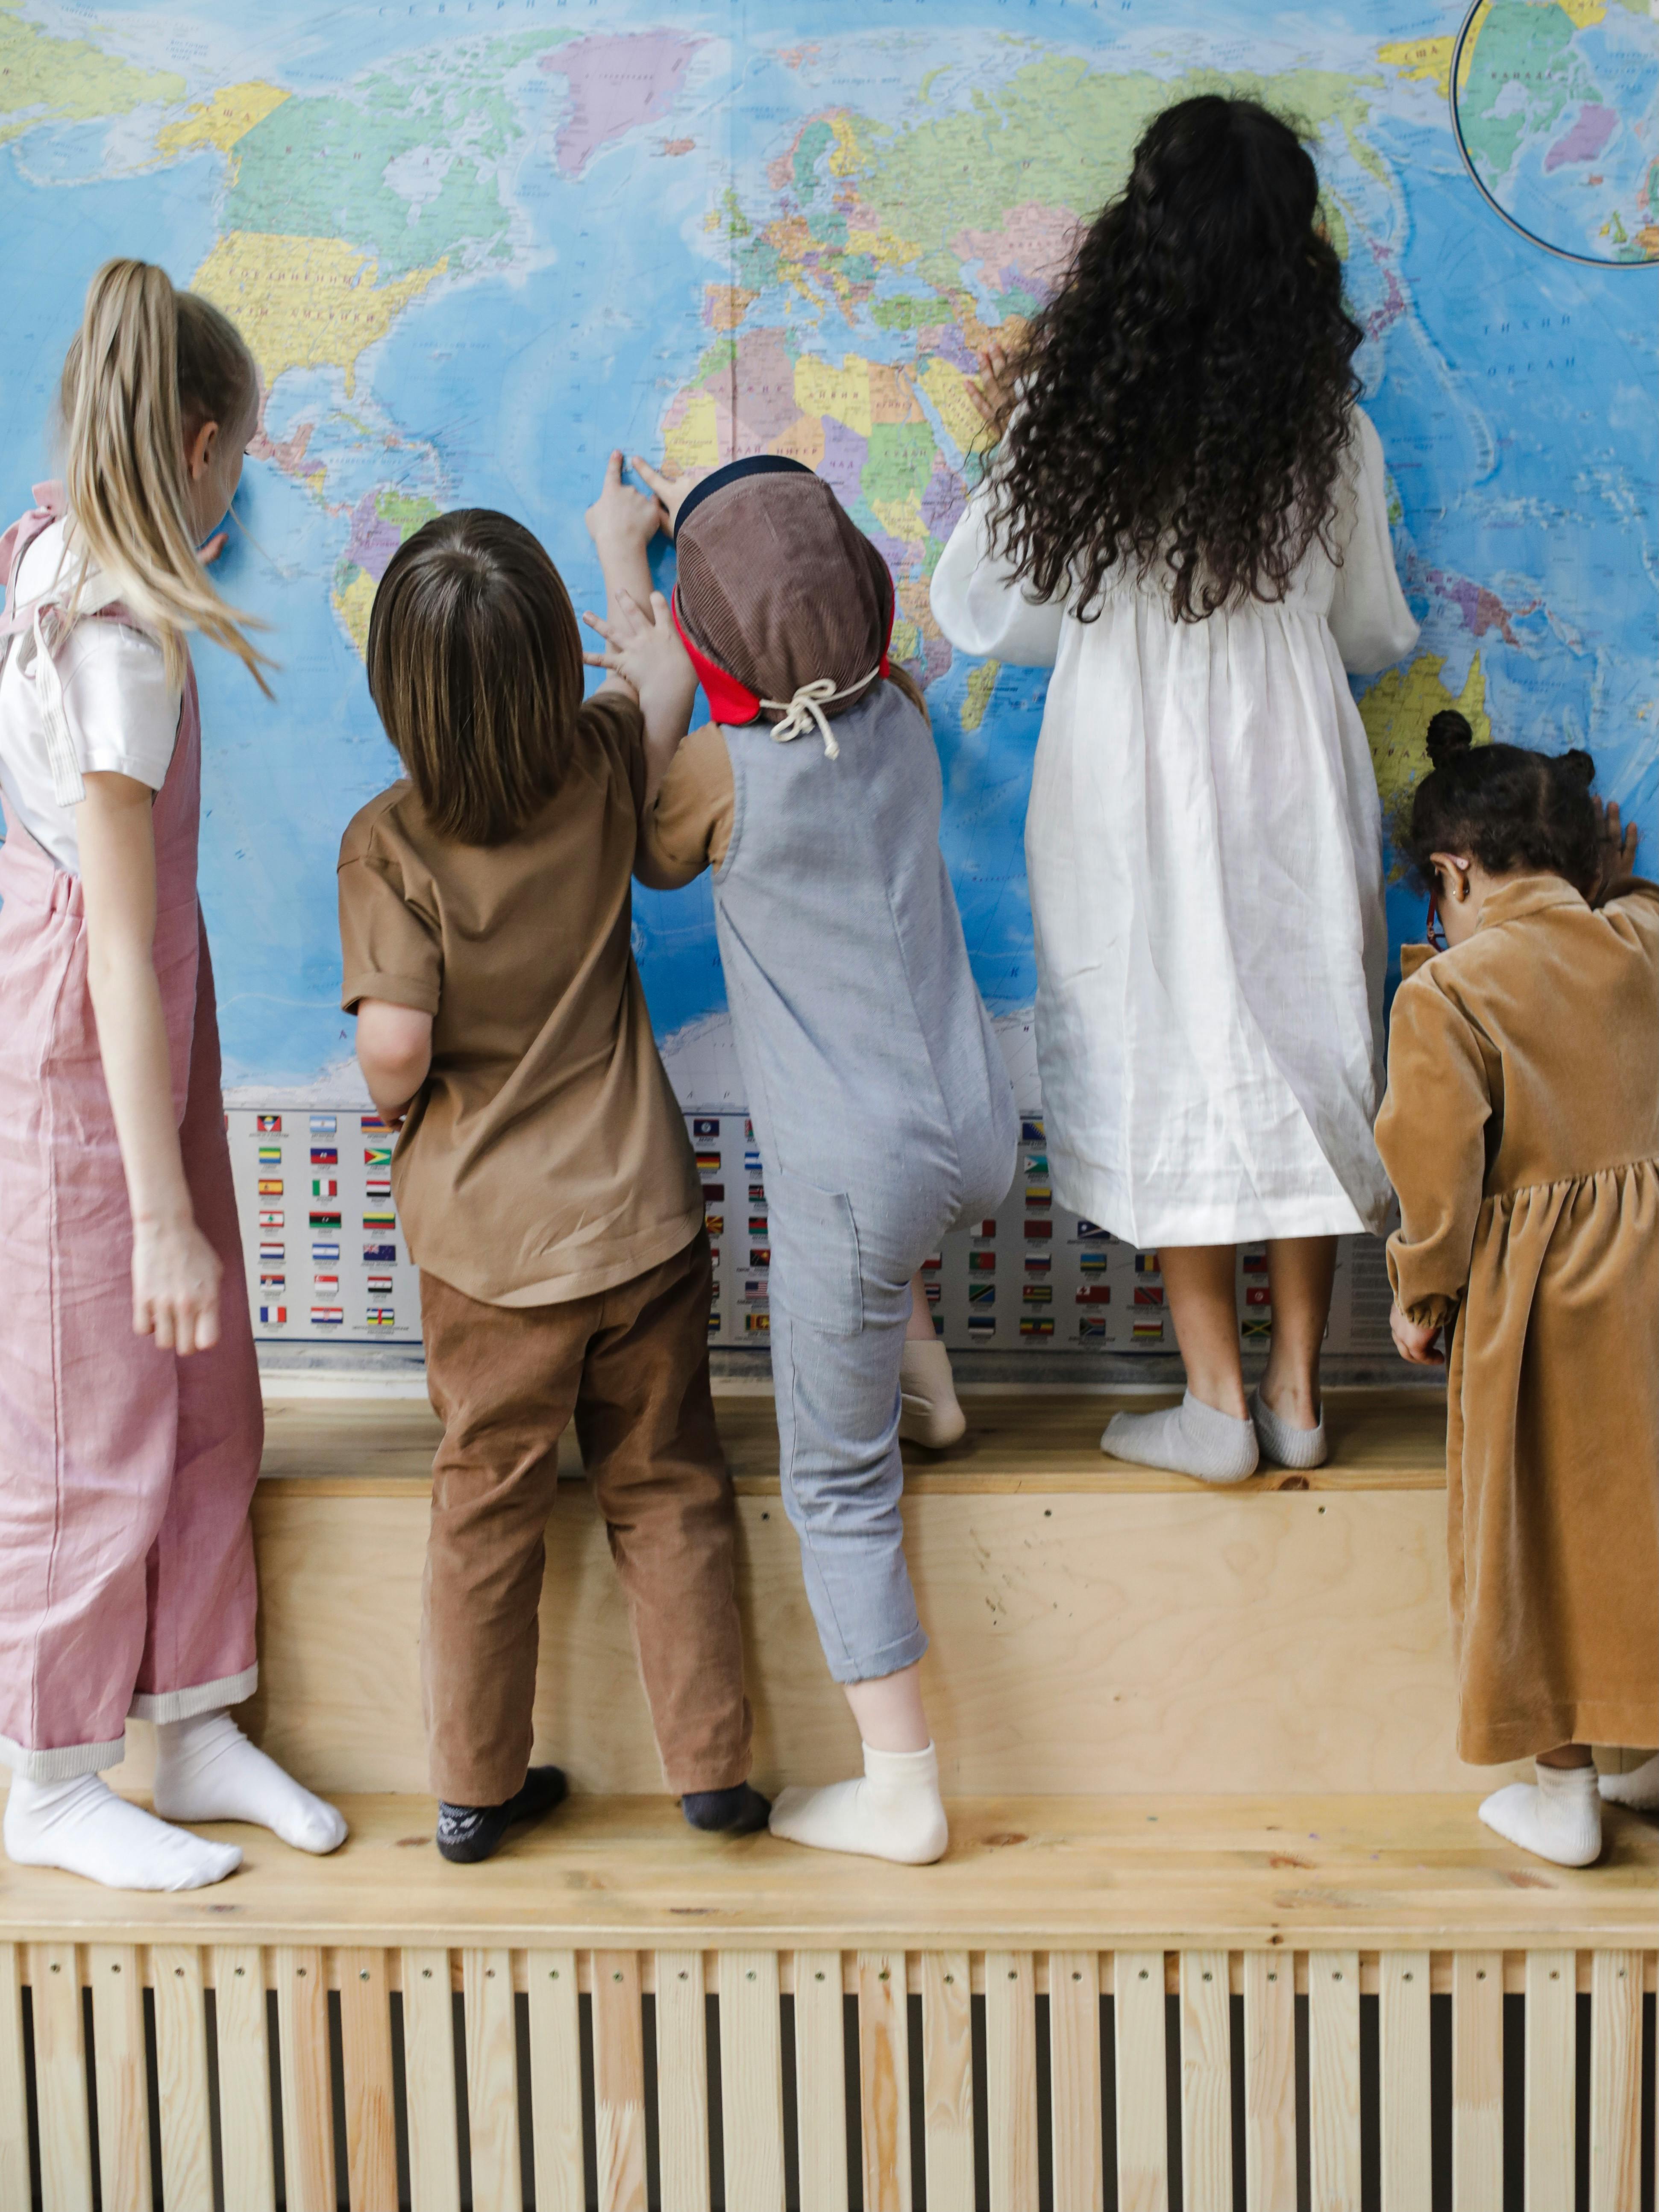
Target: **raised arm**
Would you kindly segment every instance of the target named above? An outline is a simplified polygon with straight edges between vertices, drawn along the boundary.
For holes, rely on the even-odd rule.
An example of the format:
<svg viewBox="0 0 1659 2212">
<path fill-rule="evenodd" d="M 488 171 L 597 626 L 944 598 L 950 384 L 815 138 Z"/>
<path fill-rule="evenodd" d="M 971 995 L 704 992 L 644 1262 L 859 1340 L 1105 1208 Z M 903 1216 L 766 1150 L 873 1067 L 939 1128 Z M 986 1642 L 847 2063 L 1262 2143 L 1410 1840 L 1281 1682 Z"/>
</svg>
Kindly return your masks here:
<svg viewBox="0 0 1659 2212">
<path fill-rule="evenodd" d="M 1328 624 L 1346 669 L 1355 674 L 1376 673 L 1397 663 L 1416 643 L 1419 629 L 1406 602 L 1396 573 L 1388 520 L 1386 471 L 1381 441 L 1374 427 L 1362 410 L 1353 410 L 1352 440 L 1345 465 L 1342 499 L 1336 532 L 1339 562 Z"/>
<path fill-rule="evenodd" d="M 659 529 L 669 527 L 669 511 L 656 495 L 636 493 L 623 483 L 621 453 L 611 453 L 600 495 L 586 513 L 586 521 L 599 561 L 608 594 L 605 616 L 586 613 L 583 619 L 605 642 L 606 651 L 585 654 L 586 663 L 607 672 L 600 690 L 619 688 L 638 700 L 645 727 L 646 773 L 643 805 L 648 811 L 690 723 L 696 690 L 696 676 L 673 628 L 666 599 L 652 588 L 647 549 Z"/>
<path fill-rule="evenodd" d="M 133 1328 L 181 1355 L 211 1348 L 219 1340 L 220 1259 L 196 1224 L 183 1164 L 173 1091 L 169 1047 L 154 956 L 155 867 L 151 787 L 134 777 L 110 772 L 88 772 L 76 820 L 88 944 L 88 981 L 129 1197 L 133 1231 Z"/>
</svg>

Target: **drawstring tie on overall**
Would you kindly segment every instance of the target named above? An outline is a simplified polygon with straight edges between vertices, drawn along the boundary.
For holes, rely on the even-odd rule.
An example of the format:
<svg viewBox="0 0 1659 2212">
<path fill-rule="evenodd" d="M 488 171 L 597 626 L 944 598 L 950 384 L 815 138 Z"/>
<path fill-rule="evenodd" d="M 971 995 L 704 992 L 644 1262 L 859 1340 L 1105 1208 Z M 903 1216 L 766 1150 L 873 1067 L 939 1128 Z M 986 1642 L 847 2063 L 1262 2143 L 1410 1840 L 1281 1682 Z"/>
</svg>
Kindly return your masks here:
<svg viewBox="0 0 1659 2212">
<path fill-rule="evenodd" d="M 854 697 L 875 680 L 880 672 L 879 666 L 854 684 L 838 691 L 830 678 L 822 678 L 799 686 L 788 702 L 764 698 L 758 702 L 761 709 L 778 712 L 784 717 L 770 732 L 775 741 L 782 744 L 806 733 L 815 725 L 822 738 L 826 758 L 833 760 L 839 757 L 839 750 L 823 708 L 828 704 Z"/>
</svg>

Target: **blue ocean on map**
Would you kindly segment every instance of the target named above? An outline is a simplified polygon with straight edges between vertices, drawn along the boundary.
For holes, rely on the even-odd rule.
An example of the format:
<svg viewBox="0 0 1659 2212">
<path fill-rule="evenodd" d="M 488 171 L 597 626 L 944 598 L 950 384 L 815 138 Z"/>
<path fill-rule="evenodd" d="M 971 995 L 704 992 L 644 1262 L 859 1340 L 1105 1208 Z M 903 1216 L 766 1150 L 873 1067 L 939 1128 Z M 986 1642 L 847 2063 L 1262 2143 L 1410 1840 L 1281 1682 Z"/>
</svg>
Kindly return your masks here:
<svg viewBox="0 0 1659 2212">
<path fill-rule="evenodd" d="M 197 654 L 205 719 L 203 892 L 216 953 L 228 1086 L 243 1102 L 358 1096 L 349 1021 L 339 1013 L 334 866 L 343 824 L 398 772 L 367 694 L 362 651 L 374 585 L 396 545 L 430 514 L 463 504 L 503 507 L 538 532 L 582 610 L 601 589 L 581 518 L 612 447 L 693 471 L 763 447 L 818 466 L 892 564 L 900 597 L 894 649 L 927 684 L 946 781 L 945 843 L 980 985 L 1014 1031 L 1036 991 L 1022 830 L 1045 689 L 1041 673 L 964 661 L 932 624 L 926 582 L 981 461 L 965 386 L 981 345 L 1017 335 L 1057 278 L 1073 233 L 1117 187 L 1139 125 L 1164 100 L 1231 83 L 1296 117 L 1311 137 L 1364 344 L 1358 362 L 1389 462 L 1397 562 L 1424 634 L 1406 665 L 1356 685 L 1386 806 L 1420 773 L 1428 715 L 1454 702 L 1486 734 L 1553 750 L 1583 744 L 1659 866 L 1659 26 L 1629 0 L 1482 0 L 1485 10 L 1374 1 L 1298 10 L 1225 0 L 780 0 L 777 6 L 416 0 L 394 10 L 185 0 L 86 9 L 28 1 L 0 13 L 0 185 L 11 325 L 0 380 L 8 516 L 51 466 L 50 403 L 88 276 L 112 252 L 155 258 L 235 313 L 263 368 L 265 406 L 218 577 L 227 596 L 267 623 L 275 700 L 210 647 Z M 657 1030 L 688 1106 L 718 1092 L 724 1001 L 708 886 L 635 896 L 635 943 Z M 1389 893 L 1395 944 L 1422 933 L 1421 902 L 1398 882 Z"/>
</svg>

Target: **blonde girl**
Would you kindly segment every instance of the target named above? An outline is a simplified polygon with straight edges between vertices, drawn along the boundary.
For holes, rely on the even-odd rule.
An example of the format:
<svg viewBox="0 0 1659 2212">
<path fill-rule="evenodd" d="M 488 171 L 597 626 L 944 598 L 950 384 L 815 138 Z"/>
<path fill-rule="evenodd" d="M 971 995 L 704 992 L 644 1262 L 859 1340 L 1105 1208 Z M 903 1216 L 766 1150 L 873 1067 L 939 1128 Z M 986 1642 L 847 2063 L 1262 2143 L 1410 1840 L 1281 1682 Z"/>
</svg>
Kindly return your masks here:
<svg viewBox="0 0 1659 2212">
<path fill-rule="evenodd" d="M 220 1881 L 240 1863 L 240 1850 L 170 1826 L 174 1820 L 256 1821 L 302 1850 L 333 1850 L 345 1824 L 247 1741 L 225 1711 L 254 1692 L 256 1592 L 248 1509 L 261 1453 L 262 1418 L 223 1121 L 212 973 L 196 892 L 201 729 L 186 633 L 198 629 L 236 654 L 263 689 L 259 656 L 206 575 L 198 548 L 230 507 L 260 404 L 255 367 L 232 324 L 154 265 L 118 259 L 94 276 L 61 383 L 66 472 L 0 540 L 6 592 L 0 678 L 0 785 L 8 829 L 0 862 L 0 1194 L 8 1279 L 0 1328 L 0 1756 L 13 1770 L 3 1832 L 13 1863 L 61 1867 L 118 1888 L 181 1890 Z M 130 1717 L 156 1724 L 155 1814 L 115 1796 L 101 1776 L 122 1759 Z"/>
</svg>

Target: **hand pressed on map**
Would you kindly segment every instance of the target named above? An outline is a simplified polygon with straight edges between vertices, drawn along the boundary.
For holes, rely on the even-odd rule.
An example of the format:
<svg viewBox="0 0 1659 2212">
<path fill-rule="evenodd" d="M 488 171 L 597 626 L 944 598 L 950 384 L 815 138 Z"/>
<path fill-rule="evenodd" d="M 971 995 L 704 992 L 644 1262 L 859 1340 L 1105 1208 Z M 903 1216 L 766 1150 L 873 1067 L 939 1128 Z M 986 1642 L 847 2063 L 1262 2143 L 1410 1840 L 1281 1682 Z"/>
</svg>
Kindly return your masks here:
<svg viewBox="0 0 1659 2212">
<path fill-rule="evenodd" d="M 977 380 L 966 380 L 965 389 L 971 403 L 988 428 L 1000 434 L 1014 398 L 1017 380 L 1017 365 L 1002 345 L 994 343 L 980 353 L 981 374 Z"/>
<path fill-rule="evenodd" d="M 1594 800 L 1601 837 L 1597 884 L 1592 899 L 1616 882 L 1633 873 L 1639 832 L 1636 824 L 1623 825 L 1619 802 L 1597 799 Z"/>
<path fill-rule="evenodd" d="M 612 591 L 605 618 L 586 612 L 582 619 L 606 641 L 608 651 L 584 654 L 586 665 L 602 668 L 635 692 L 644 720 L 647 767 L 645 807 L 651 807 L 679 744 L 689 730 L 698 679 L 673 624 L 666 599 L 659 592 L 651 592 L 645 605 L 625 590 Z"/>
<path fill-rule="evenodd" d="M 663 511 L 662 528 L 672 539 L 676 526 L 680 506 L 696 479 L 689 472 L 672 480 L 664 476 L 639 456 L 634 455 L 629 465 L 655 495 Z"/>
</svg>

